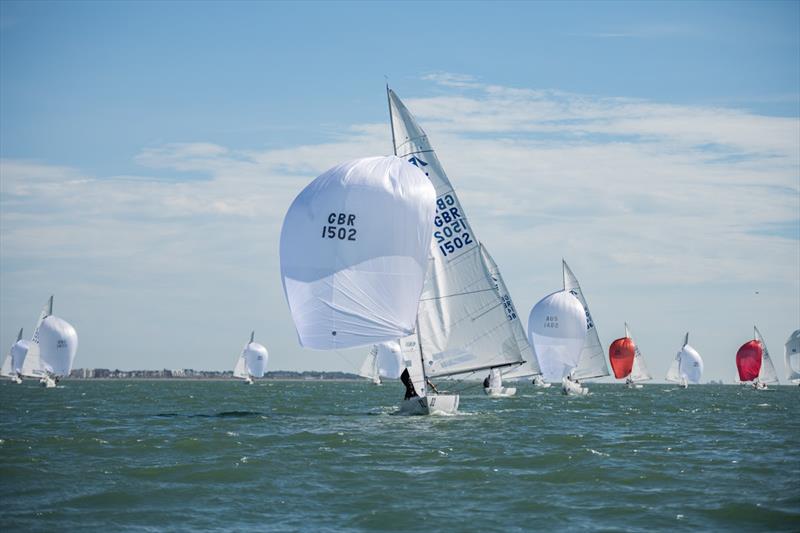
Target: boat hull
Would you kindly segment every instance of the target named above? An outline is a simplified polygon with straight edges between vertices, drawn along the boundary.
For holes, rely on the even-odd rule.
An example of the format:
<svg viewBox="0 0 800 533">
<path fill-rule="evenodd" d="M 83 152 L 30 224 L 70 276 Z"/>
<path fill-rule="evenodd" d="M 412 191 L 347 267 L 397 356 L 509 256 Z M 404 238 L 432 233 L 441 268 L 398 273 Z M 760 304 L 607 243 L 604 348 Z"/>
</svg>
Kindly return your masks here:
<svg viewBox="0 0 800 533">
<path fill-rule="evenodd" d="M 492 388 L 484 388 L 485 394 L 491 397 L 510 397 L 515 395 L 517 391 L 516 387 L 496 387 Z"/>
<path fill-rule="evenodd" d="M 588 394 L 588 389 L 582 386 L 578 383 L 564 378 L 562 381 L 562 393 L 565 395 L 571 395 L 580 396 Z"/>
<path fill-rule="evenodd" d="M 456 414 L 459 402 L 459 395 L 430 395 L 423 397 L 414 397 L 404 401 L 400 404 L 399 413 L 407 415 Z"/>
</svg>

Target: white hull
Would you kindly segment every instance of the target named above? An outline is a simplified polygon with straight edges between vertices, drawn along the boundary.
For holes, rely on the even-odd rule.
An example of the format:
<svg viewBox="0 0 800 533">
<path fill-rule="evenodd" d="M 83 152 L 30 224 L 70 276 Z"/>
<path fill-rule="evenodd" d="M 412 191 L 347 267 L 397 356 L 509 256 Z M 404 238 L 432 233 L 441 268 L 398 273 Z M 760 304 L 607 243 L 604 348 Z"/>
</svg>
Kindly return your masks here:
<svg viewBox="0 0 800 533">
<path fill-rule="evenodd" d="M 516 394 L 517 389 L 513 387 L 498 387 L 493 388 L 484 388 L 485 394 L 491 397 L 510 397 Z"/>
<path fill-rule="evenodd" d="M 588 389 L 580 385 L 580 383 L 569 380 L 565 377 L 562 381 L 562 393 L 565 395 L 574 395 L 579 396 L 588 394 Z"/>
<path fill-rule="evenodd" d="M 456 414 L 459 402 L 459 395 L 430 395 L 425 397 L 414 397 L 404 401 L 400 404 L 399 413 L 407 415 L 419 415 L 442 414 L 448 415 Z"/>
<path fill-rule="evenodd" d="M 12 382 L 18 384 L 22 384 L 22 379 L 17 375 L 16 375 L 11 378 L 11 380 Z"/>
<path fill-rule="evenodd" d="M 48 376 L 45 376 L 41 378 L 40 383 L 43 387 L 48 388 L 55 388 L 56 386 L 56 382 L 52 377 Z"/>
<path fill-rule="evenodd" d="M 552 384 L 548 382 L 544 381 L 544 380 L 541 376 L 537 376 L 533 379 L 532 383 L 535 387 L 540 388 L 547 388 L 551 387 Z"/>
<path fill-rule="evenodd" d="M 625 384 L 626 388 L 633 389 L 641 389 L 643 386 L 640 384 L 633 382 L 626 382 Z"/>
</svg>

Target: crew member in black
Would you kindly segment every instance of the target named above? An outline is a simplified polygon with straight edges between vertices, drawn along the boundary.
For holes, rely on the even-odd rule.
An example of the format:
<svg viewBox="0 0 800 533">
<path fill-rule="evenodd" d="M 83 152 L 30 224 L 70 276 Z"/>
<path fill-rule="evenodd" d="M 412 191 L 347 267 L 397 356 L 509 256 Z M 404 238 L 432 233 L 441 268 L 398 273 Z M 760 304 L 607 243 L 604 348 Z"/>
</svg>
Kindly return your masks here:
<svg viewBox="0 0 800 533">
<path fill-rule="evenodd" d="M 407 367 L 401 374 L 400 378 L 406 389 L 405 396 L 405 400 L 418 396 L 410 377 Z"/>
</svg>

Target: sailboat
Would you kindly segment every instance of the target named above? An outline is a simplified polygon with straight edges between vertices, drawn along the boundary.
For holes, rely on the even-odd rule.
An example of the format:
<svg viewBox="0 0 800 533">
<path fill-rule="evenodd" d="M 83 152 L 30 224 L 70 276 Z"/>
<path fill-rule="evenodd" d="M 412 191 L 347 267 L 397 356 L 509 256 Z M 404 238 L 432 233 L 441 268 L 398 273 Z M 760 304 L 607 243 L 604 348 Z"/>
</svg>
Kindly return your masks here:
<svg viewBox="0 0 800 533">
<path fill-rule="evenodd" d="M 280 237 L 280 258 L 283 287 L 301 346 L 323 350 L 335 350 L 375 344 L 400 338 L 416 339 L 418 328 L 418 309 L 428 266 L 436 207 L 435 190 L 430 181 L 419 168 L 396 156 L 357 159 L 337 165 L 316 178 L 297 195 L 285 216 Z M 436 404 L 457 407 L 457 397 L 449 396 Z M 421 359 L 417 357 L 415 374 L 422 376 Z"/>
<path fill-rule="evenodd" d="M 429 263 L 417 314 L 417 327 L 415 333 L 401 338 L 401 346 L 408 371 L 408 383 L 412 385 L 416 396 L 407 397 L 401 405 L 400 411 L 409 414 L 427 414 L 431 412 L 455 413 L 458 405 L 458 395 L 439 394 L 429 379 L 471 374 L 481 371 L 519 365 L 525 361 L 515 334 L 513 324 L 517 314 L 508 314 L 509 307 L 501 297 L 490 272 L 490 266 L 460 202 L 425 133 L 396 94 L 387 87 L 394 153 L 417 167 L 425 173 L 435 189 L 436 199 L 433 236 L 430 246 Z"/>
<path fill-rule="evenodd" d="M 480 246 L 484 261 L 488 268 L 498 296 L 504 307 L 509 320 L 520 352 L 525 360 L 523 364 L 513 367 L 506 367 L 494 377 L 494 384 L 484 391 L 491 396 L 511 396 L 517 389 L 505 388 L 507 393 L 503 394 L 503 380 L 515 380 L 531 378 L 535 386 L 545 388 L 551 386 L 542 377 L 542 373 L 535 355 L 526 335 L 523 326 L 502 276 L 496 263 L 482 242 Z"/>
<path fill-rule="evenodd" d="M 739 378 L 741 382 L 752 382 L 752 386 L 757 390 L 766 390 L 768 384 L 778 384 L 777 375 L 764 340 L 756 326 L 754 326 L 754 339 L 747 342 L 740 347 L 736 355 L 736 363 Z"/>
<path fill-rule="evenodd" d="M 369 353 L 362 364 L 358 373 L 361 376 L 371 380 L 373 384 L 378 385 L 382 383 L 380 378 L 397 379 L 400 377 L 403 367 L 401 350 L 398 341 L 390 341 L 373 345 Z"/>
<path fill-rule="evenodd" d="M 235 364 L 233 374 L 235 378 L 242 379 L 248 384 L 253 384 L 253 378 L 262 378 L 265 372 L 268 360 L 268 350 L 262 345 L 254 341 L 254 331 L 252 331 L 249 342 L 245 346 Z"/>
<path fill-rule="evenodd" d="M 29 345 L 28 341 L 22 339 L 23 333 L 22 327 L 18 334 L 16 341 L 11 347 L 8 354 L 0 368 L 0 376 L 7 377 L 11 379 L 14 383 L 21 384 L 22 369 L 25 358 L 29 350 Z"/>
<path fill-rule="evenodd" d="M 676 383 L 682 388 L 687 388 L 689 383 L 699 384 L 703 371 L 703 361 L 699 354 L 693 347 L 688 344 L 689 333 L 687 332 L 681 349 L 676 356 L 668 370 L 666 377 L 666 381 Z"/>
<path fill-rule="evenodd" d="M 785 363 L 787 375 L 787 379 L 792 383 L 800 385 L 800 329 L 794 331 L 786 341 L 784 349 Z"/>
<path fill-rule="evenodd" d="M 581 385 L 580 380 L 608 376 L 609 372 L 605 362 L 605 355 L 591 314 L 579 283 L 566 262 L 562 259 L 562 277 L 563 289 L 546 297 L 534 306 L 529 317 L 528 337 L 545 378 L 550 381 L 561 380 L 563 393 L 569 395 L 585 395 L 589 390 Z M 568 302 L 571 313 L 578 313 L 579 308 L 581 317 L 577 320 L 582 324 L 583 334 L 578 336 L 570 336 L 568 342 L 559 330 L 564 327 L 547 320 L 550 307 L 554 305 L 565 306 Z M 576 303 L 563 296 L 555 300 L 556 294 L 571 295 Z M 559 348 L 554 351 L 551 346 L 555 343 Z"/>
<path fill-rule="evenodd" d="M 71 371 L 77 350 L 78 342 L 77 333 L 71 324 L 53 314 L 53 298 L 52 294 L 41 313 L 22 366 L 22 376 L 39 378 L 41 384 L 47 388 L 54 388 L 61 377 L 68 376 Z"/>
<path fill-rule="evenodd" d="M 612 342 L 609 348 L 609 358 L 614 375 L 618 379 L 626 378 L 625 386 L 629 388 L 643 388 L 639 382 L 652 379 L 637 344 L 634 342 L 627 323 L 625 323 L 625 336 Z"/>
</svg>

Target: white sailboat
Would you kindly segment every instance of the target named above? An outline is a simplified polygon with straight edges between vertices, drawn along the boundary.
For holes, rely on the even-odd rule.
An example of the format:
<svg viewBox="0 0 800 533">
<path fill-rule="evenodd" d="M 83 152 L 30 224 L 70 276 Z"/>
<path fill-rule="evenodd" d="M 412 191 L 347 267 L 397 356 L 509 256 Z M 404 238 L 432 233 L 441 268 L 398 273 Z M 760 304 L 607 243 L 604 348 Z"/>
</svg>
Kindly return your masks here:
<svg viewBox="0 0 800 533">
<path fill-rule="evenodd" d="M 22 366 L 22 376 L 39 378 L 42 385 L 48 388 L 53 388 L 62 377 L 68 376 L 71 371 L 78 345 L 77 333 L 72 325 L 53 314 L 53 296 L 51 296 L 41 313 Z"/>
<path fill-rule="evenodd" d="M 381 385 L 381 378 L 394 379 L 399 379 L 404 368 L 402 355 L 399 343 L 396 341 L 391 341 L 373 345 L 369 353 L 366 357 L 359 370 L 359 375 L 371 380 L 374 385 Z"/>
<path fill-rule="evenodd" d="M 641 381 L 645 381 L 653 379 L 647 368 L 638 346 L 633 339 L 627 323 L 625 323 L 625 336 L 612 342 L 609 348 L 609 358 L 614 374 L 617 379 L 626 378 L 625 384 L 627 388 L 642 388 Z"/>
<path fill-rule="evenodd" d="M 254 331 L 252 331 L 249 342 L 244 347 L 234 367 L 233 373 L 233 377 L 244 380 L 248 384 L 253 384 L 253 378 L 262 378 L 265 372 L 268 360 L 268 350 L 262 345 L 254 341 Z"/>
<path fill-rule="evenodd" d="M 427 272 L 417 314 L 417 327 L 415 333 L 401 338 L 401 346 L 408 371 L 406 400 L 401 404 L 401 412 L 410 414 L 455 413 L 459 399 L 457 395 L 439 393 L 428 380 L 521 364 L 524 360 L 514 332 L 513 321 L 492 277 L 489 265 L 450 181 L 444 171 L 425 133 L 395 93 L 387 88 L 394 153 L 421 169 L 428 177 L 436 192 L 436 211 Z"/>
<path fill-rule="evenodd" d="M 768 351 L 767 346 L 762 336 L 756 326 L 754 326 L 754 330 L 755 338 L 762 348 L 761 365 L 757 378 L 753 383 L 753 387 L 757 390 L 766 390 L 770 384 L 779 384 L 779 382 L 775 368 Z"/>
<path fill-rule="evenodd" d="M 29 350 L 29 345 L 28 341 L 22 339 L 23 333 L 22 327 L 18 334 L 16 341 L 11 347 L 8 354 L 0 368 L 0 376 L 7 377 L 11 379 L 14 383 L 21 384 L 22 369 L 25 358 Z"/>
<path fill-rule="evenodd" d="M 666 377 L 666 381 L 676 383 L 682 388 L 687 388 L 689 383 L 699 384 L 703 373 L 703 361 L 699 354 L 693 347 L 688 344 L 689 333 L 687 332 L 681 349 L 676 356 L 668 370 Z"/>
<path fill-rule="evenodd" d="M 498 296 L 504 307 L 512 328 L 520 352 L 525 362 L 517 366 L 504 368 L 495 379 L 496 386 L 489 387 L 496 391 L 503 388 L 502 380 L 516 380 L 532 378 L 533 384 L 538 387 L 545 388 L 549 387 L 550 383 L 545 382 L 535 354 L 530 344 L 509 292 L 497 265 L 483 243 L 480 244 L 481 252 L 495 286 Z M 513 395 L 510 391 L 515 389 L 508 388 L 509 395 Z"/>
<path fill-rule="evenodd" d="M 787 375 L 787 379 L 792 383 L 800 385 L 800 329 L 793 332 L 786 341 L 784 349 L 784 356 Z"/>
</svg>

